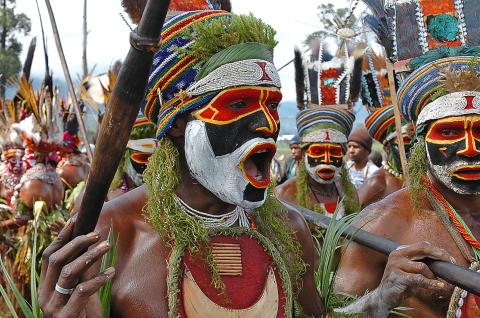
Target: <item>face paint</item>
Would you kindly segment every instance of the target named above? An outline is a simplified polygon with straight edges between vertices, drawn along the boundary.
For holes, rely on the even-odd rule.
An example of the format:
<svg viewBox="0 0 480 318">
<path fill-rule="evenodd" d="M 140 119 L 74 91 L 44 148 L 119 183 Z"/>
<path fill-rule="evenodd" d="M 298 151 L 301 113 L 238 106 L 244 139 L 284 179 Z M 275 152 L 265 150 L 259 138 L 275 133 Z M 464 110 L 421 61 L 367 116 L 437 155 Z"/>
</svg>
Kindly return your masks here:
<svg viewBox="0 0 480 318">
<path fill-rule="evenodd" d="M 431 124 L 426 136 L 425 140 L 427 151 L 427 155 L 430 167 L 430 171 L 437 179 L 457 193 L 462 194 L 480 194 L 480 116 L 476 115 L 470 116 L 449 117 L 435 121 Z"/>
<path fill-rule="evenodd" d="M 341 145 L 325 143 L 315 143 L 309 145 L 305 153 L 305 159 L 306 169 L 310 176 L 317 182 L 321 184 L 331 184 L 339 174 L 343 161 L 344 151 Z"/>
<path fill-rule="evenodd" d="M 9 149 L 2 155 L 2 159 L 7 162 L 6 163 L 9 171 L 14 174 L 21 174 L 22 172 L 22 159 L 24 152 L 22 149 Z"/>
<path fill-rule="evenodd" d="M 402 167 L 401 163 L 399 146 L 398 142 L 398 138 L 395 138 L 394 140 L 387 143 L 386 146 L 389 149 L 387 161 L 395 167 L 393 168 L 402 173 Z M 412 143 L 412 138 L 410 134 L 402 134 L 406 156 L 407 156 L 407 160 L 409 158 L 411 149 L 413 144 Z"/>
<path fill-rule="evenodd" d="M 195 119 L 187 124 L 185 139 L 185 153 L 191 174 L 206 188 L 225 202 L 251 209 L 262 205 L 266 197 L 266 190 L 270 182 L 270 165 L 276 150 L 275 142 L 278 136 L 279 128 L 278 114 L 276 109 L 281 99 L 281 94 L 278 89 L 262 87 L 242 87 L 223 91 L 207 105 L 192 114 Z"/>
</svg>

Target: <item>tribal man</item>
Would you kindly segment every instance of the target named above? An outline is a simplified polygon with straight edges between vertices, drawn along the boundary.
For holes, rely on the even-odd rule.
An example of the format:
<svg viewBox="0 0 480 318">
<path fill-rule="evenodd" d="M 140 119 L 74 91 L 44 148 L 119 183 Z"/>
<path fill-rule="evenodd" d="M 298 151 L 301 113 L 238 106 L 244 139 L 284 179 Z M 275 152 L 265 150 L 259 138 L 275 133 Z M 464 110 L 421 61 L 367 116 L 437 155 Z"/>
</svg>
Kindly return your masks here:
<svg viewBox="0 0 480 318">
<path fill-rule="evenodd" d="M 238 16 L 222 11 L 192 11 L 172 17 L 165 23 L 162 33 L 162 46 L 155 56 L 143 111 L 146 117 L 158 124 L 158 146 L 144 175 L 146 184 L 105 204 L 96 232 L 70 240 L 74 221 L 68 222 L 58 239 L 45 251 L 40 290 L 40 304 L 47 317 L 102 315 L 96 292 L 115 273 L 112 290 L 111 312 L 114 317 L 291 317 L 294 297 L 308 314 L 319 317 L 323 314 L 323 306 L 313 280 L 313 242 L 308 228 L 303 218 L 297 214 L 285 211 L 268 191 L 270 163 L 276 150 L 275 143 L 279 130 L 278 105 L 281 99 L 279 75 L 272 63 L 272 53 L 275 43 L 273 29 L 251 16 Z M 106 238 L 110 225 L 118 235 L 116 267 L 97 274 L 99 267 L 97 260 L 110 248 L 104 241 L 82 254 L 86 248 Z"/>
<path fill-rule="evenodd" d="M 317 106 L 300 112 L 297 116 L 297 127 L 301 140 L 303 152 L 303 159 L 300 163 L 297 177 L 287 181 L 276 189 L 277 195 L 282 199 L 319 212 L 331 217 L 338 208 L 337 216 L 341 217 L 346 214 L 358 212 L 358 203 L 356 191 L 349 177 L 343 161 L 347 139 L 356 116 L 349 111 L 336 106 Z"/>
<path fill-rule="evenodd" d="M 402 169 L 397 134 L 395 128 L 395 120 L 393 106 L 386 106 L 378 109 L 372 112 L 364 122 L 370 136 L 374 139 L 383 144 L 386 155 L 386 159 L 382 163 L 382 167 L 369 177 L 365 181 L 358 191 L 360 202 L 363 207 L 380 200 L 390 194 L 402 188 L 404 183 L 402 175 Z M 413 134 L 413 127 L 409 124 L 405 124 L 402 128 L 402 136 L 404 143 L 407 155 L 411 146 Z"/>
<path fill-rule="evenodd" d="M 9 211 L 13 207 L 15 199 L 11 200 L 14 198 L 15 189 L 20 181 L 20 179 L 24 172 L 23 165 L 24 148 L 21 133 L 16 129 L 17 123 L 20 119 L 21 115 L 13 101 L 6 101 L 3 106 L 8 110 L 1 114 L 0 125 L 0 144 L 2 155 L 1 153 L 0 176 L 0 196 Z"/>
<path fill-rule="evenodd" d="M 354 243 L 348 247 L 339 270 L 336 289 L 352 295 L 363 296 L 344 311 L 362 312 L 369 317 L 387 317 L 393 309 L 399 306 L 412 307 L 406 314 L 412 317 L 480 317 L 480 298 L 452 286 L 436 277 L 422 260 L 427 258 L 451 262 L 478 271 L 480 258 L 480 138 L 480 77 L 478 25 L 479 0 L 449 1 L 404 1 L 392 3 L 392 7 L 383 8 L 384 1 L 367 0 L 374 15 L 366 18 L 379 38 L 383 38 L 387 54 L 395 59 L 397 72 L 411 71 L 398 90 L 398 103 L 406 120 L 415 122 L 417 142 L 411 151 L 409 166 L 410 187 L 398 191 L 378 202 L 370 205 L 360 214 L 357 224 L 369 231 L 400 243 L 400 247 L 387 257 Z M 395 39 L 385 38 L 384 30 L 391 30 Z"/>
</svg>

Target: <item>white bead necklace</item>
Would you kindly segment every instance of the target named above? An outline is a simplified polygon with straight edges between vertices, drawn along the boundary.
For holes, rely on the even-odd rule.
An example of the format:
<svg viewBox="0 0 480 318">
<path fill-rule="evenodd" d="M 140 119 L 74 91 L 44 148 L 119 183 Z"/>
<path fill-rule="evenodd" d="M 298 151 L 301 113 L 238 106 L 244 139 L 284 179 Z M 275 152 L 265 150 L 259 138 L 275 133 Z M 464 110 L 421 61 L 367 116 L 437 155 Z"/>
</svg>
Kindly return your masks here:
<svg viewBox="0 0 480 318">
<path fill-rule="evenodd" d="M 390 166 L 387 161 L 382 161 L 382 165 L 383 169 L 395 177 L 400 179 L 402 178 L 402 174 L 396 171 L 392 168 Z"/>
<path fill-rule="evenodd" d="M 201 220 L 205 226 L 209 228 L 224 227 L 232 227 L 238 220 L 239 227 L 249 227 L 250 223 L 248 218 L 244 209 L 238 206 L 232 211 L 224 214 L 216 215 L 210 214 L 196 210 L 185 203 L 182 199 L 175 195 L 174 199 L 182 211 L 191 217 L 195 217 Z"/>
</svg>

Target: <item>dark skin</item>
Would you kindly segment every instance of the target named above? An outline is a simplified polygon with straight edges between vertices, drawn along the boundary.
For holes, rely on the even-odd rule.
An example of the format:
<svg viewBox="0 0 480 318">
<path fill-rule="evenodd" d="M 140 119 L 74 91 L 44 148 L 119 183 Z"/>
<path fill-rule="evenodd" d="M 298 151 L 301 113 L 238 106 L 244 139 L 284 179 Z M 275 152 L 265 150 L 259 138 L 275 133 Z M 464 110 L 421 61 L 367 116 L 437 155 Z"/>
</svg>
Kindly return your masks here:
<svg viewBox="0 0 480 318">
<path fill-rule="evenodd" d="M 19 198 L 25 205 L 28 209 L 33 211 L 33 206 L 36 201 L 44 201 L 46 204 L 49 210 L 61 205 L 63 198 L 64 188 L 62 183 L 60 182 L 56 184 L 49 184 L 39 180 L 36 179 L 25 182 L 20 190 Z M 5 227 L 15 227 L 25 225 L 30 217 L 34 217 L 31 215 L 29 216 L 23 216 L 20 218 L 16 218 L 4 221 L 0 224 L 0 228 Z"/>
<path fill-rule="evenodd" d="M 299 144 L 291 144 L 290 146 L 291 154 L 294 159 L 294 160 L 298 161 L 302 159 L 302 150 Z"/>
<path fill-rule="evenodd" d="M 309 176 L 307 176 L 307 181 L 312 191 L 310 191 L 310 199 L 313 204 L 325 203 L 338 202 L 338 198 L 339 196 L 338 192 L 337 187 L 336 183 L 326 184 L 320 184 L 316 182 Z M 297 177 L 288 180 L 284 183 L 276 188 L 276 195 L 280 198 L 289 202 L 296 204 L 298 204 L 297 195 Z"/>
<path fill-rule="evenodd" d="M 368 150 L 359 143 L 355 141 L 349 141 L 347 144 L 347 157 L 354 162 L 353 168 L 354 166 L 355 170 L 361 170 L 365 167 L 368 162 L 368 157 L 370 153 Z"/>
<path fill-rule="evenodd" d="M 466 258 L 460 250 L 428 201 L 424 200 L 420 204 L 420 209 L 414 209 L 410 197 L 409 188 L 399 191 L 374 204 L 368 206 L 362 213 L 356 224 L 373 233 L 398 242 L 404 246 L 386 256 L 354 243 L 348 247 L 339 271 L 336 289 L 354 295 L 362 295 L 368 291 L 374 291 L 361 298 L 365 300 L 362 309 L 372 317 L 386 317 L 391 309 L 401 305 L 415 308 L 417 310 L 407 312 L 411 317 L 436 317 L 445 316 L 453 289 L 451 285 L 436 278 L 426 265 L 418 261 L 426 257 L 454 263 L 466 267 L 470 266 L 470 260 Z M 443 196 L 461 216 L 476 238 L 480 236 L 480 196 L 473 194 L 459 194 L 433 176 L 430 180 Z M 462 144 L 456 144 L 459 148 L 449 152 L 440 151 L 446 162 L 457 156 L 462 159 L 469 158 L 473 161 L 478 158 L 476 153 L 461 153 L 466 146 L 465 139 Z M 444 131 L 440 131 L 440 135 L 448 137 L 452 134 L 447 125 Z M 448 144 L 445 149 L 452 150 Z M 433 148 L 431 155 L 436 155 Z M 375 314 L 383 311 L 383 315 Z"/>
<path fill-rule="evenodd" d="M 131 317 L 167 317 L 168 305 L 166 299 L 166 251 L 158 234 L 143 218 L 142 211 L 146 203 L 147 197 L 144 187 L 140 187 L 105 204 L 97 226 L 100 235 L 80 236 L 70 242 L 72 225 L 67 225 L 55 242 L 44 253 L 44 265 L 42 269 L 43 282 L 40 286 L 40 304 L 47 317 L 69 316 L 82 317 L 94 317 L 101 316 L 98 299 L 94 294 L 115 271 L 115 278 L 112 291 L 112 316 Z M 288 215 L 289 222 L 302 248 L 302 255 L 308 270 L 302 278 L 302 288 L 299 292 L 298 299 L 306 312 L 320 318 L 324 310 L 313 280 L 313 242 L 307 224 L 297 212 L 290 211 Z M 177 195 L 193 208 L 213 214 L 218 214 L 233 207 L 220 200 L 190 176 L 183 151 L 183 147 L 178 147 L 180 154 L 180 168 L 181 180 L 176 190 Z M 117 261 L 114 272 L 111 268 L 102 273 L 98 273 L 98 260 L 109 248 L 104 245 L 97 245 L 82 255 L 84 250 L 106 239 L 110 223 L 119 235 Z M 183 145 L 187 119 L 179 117 L 169 132 L 169 137 L 178 145 Z M 56 282 L 66 288 L 77 287 L 70 299 L 53 290 Z M 87 270 L 89 275 L 80 277 Z M 86 259 L 90 259 L 89 265 L 85 264 Z"/>
<path fill-rule="evenodd" d="M 368 205 L 378 201 L 402 188 L 403 187 L 403 183 L 402 179 L 396 177 L 389 173 L 383 168 L 383 167 L 373 173 L 370 177 L 365 180 L 363 184 L 358 190 L 358 194 L 360 202 L 362 207 L 366 207 Z M 384 149 L 387 154 L 387 157 L 391 155 L 389 149 L 386 145 Z"/>
<path fill-rule="evenodd" d="M 62 180 L 68 188 L 74 188 L 82 181 L 86 180 L 90 167 L 87 163 L 80 166 L 79 165 L 69 164 L 67 163 L 58 167 L 57 168 L 57 172 Z"/>
<path fill-rule="evenodd" d="M 343 193 L 340 182 L 334 182 L 327 184 L 322 184 L 316 181 L 307 173 L 307 182 L 310 189 L 310 201 L 314 204 L 338 202 L 339 197 L 339 193 Z M 296 204 L 298 204 L 297 195 L 297 177 L 295 177 L 278 186 L 275 191 L 278 197 L 289 202 Z M 317 161 L 318 164 L 330 164 L 333 162 L 327 157 L 320 157 Z M 302 152 L 301 156 L 303 159 L 305 152 L 305 148 Z M 337 165 L 341 166 L 342 162 L 341 158 Z"/>
</svg>

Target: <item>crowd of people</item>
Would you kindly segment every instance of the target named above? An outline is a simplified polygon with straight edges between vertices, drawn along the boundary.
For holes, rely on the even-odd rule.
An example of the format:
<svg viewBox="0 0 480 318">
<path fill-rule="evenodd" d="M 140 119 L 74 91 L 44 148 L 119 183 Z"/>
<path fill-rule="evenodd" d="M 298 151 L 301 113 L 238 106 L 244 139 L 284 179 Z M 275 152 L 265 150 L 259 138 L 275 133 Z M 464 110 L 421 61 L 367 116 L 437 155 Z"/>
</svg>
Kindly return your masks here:
<svg viewBox="0 0 480 318">
<path fill-rule="evenodd" d="M 371 43 L 356 44 L 351 57 L 347 44 L 341 55 L 326 57 L 322 42 L 313 42 L 310 57 L 295 53 L 297 103 L 296 134 L 289 142 L 291 155 L 280 163 L 274 160 L 281 124 L 278 111 L 282 98 L 280 77 L 272 59 L 276 42 L 274 29 L 256 17 L 232 13 L 229 1 L 173 2 L 161 29 L 161 42 L 141 37 L 139 28 L 132 31 L 131 43 L 135 50 L 155 53 L 141 107 L 124 154 L 109 189 L 93 189 L 109 192 L 93 232 L 77 234 L 76 227 L 88 213 L 78 213 L 90 183 L 102 186 L 88 177 L 92 164 L 82 149 L 78 131 L 81 121 L 55 89 L 45 85 L 36 93 L 25 74 L 18 80 L 15 98 L 1 102 L 0 131 L 1 162 L 0 191 L 2 198 L 0 227 L 2 259 L 0 316 L 20 310 L 22 303 L 36 304 L 44 317 L 357 317 L 480 317 L 480 293 L 464 281 L 479 282 L 480 270 L 480 57 L 477 14 L 480 9 L 479 0 L 364 1 L 369 10 L 363 14 L 365 27 L 369 27 L 386 53 L 376 54 Z M 125 84 L 133 59 L 126 59 L 120 71 L 109 72 L 110 85 L 101 84 L 107 112 L 115 107 L 114 79 Z M 134 23 L 153 15 L 155 1 L 123 1 Z M 356 234 L 341 238 L 346 229 L 369 232 L 379 245 L 398 244 L 390 253 L 356 239 Z M 98 80 L 84 80 L 80 104 L 85 112 L 90 87 Z M 364 121 L 356 117 L 352 105 L 362 103 L 369 113 Z M 441 275 L 431 267 L 434 262 L 445 267 Z M 351 32 L 345 25 L 337 31 L 346 38 Z M 23 297 L 11 296 L 15 287 Z M 95 156 L 106 155 L 97 149 Z"/>
</svg>

